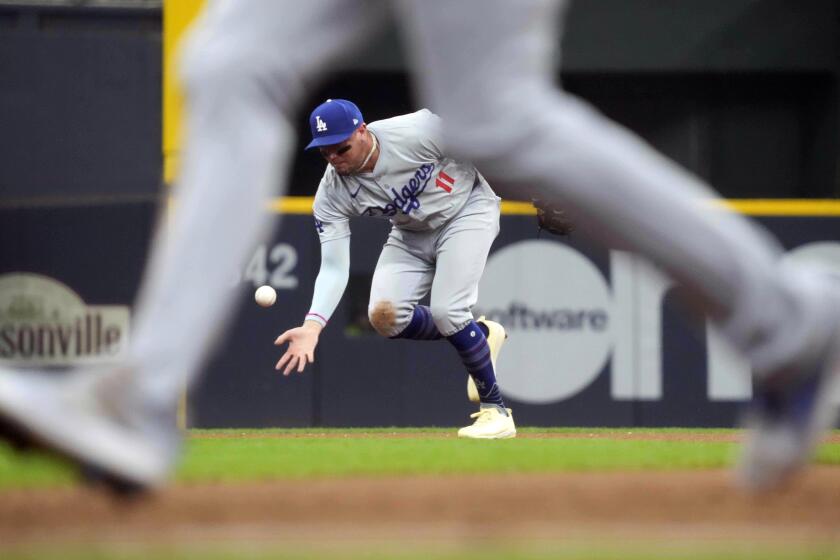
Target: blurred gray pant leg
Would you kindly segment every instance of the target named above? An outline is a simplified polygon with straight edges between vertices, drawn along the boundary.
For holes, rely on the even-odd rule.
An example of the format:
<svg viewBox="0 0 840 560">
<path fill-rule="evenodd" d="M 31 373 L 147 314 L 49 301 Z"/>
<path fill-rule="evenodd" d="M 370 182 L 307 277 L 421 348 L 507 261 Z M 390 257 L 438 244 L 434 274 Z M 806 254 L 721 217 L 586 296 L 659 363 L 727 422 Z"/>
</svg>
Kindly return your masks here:
<svg viewBox="0 0 840 560">
<path fill-rule="evenodd" d="M 449 152 L 454 156 L 473 161 L 502 197 L 526 199 L 531 196 L 560 200 L 571 210 L 581 228 L 604 241 L 617 242 L 651 259 L 690 289 L 698 306 L 718 320 L 729 339 L 751 358 L 758 373 L 781 367 L 809 350 L 808 346 L 826 320 L 811 286 L 812 276 L 779 267 L 780 247 L 768 234 L 751 222 L 733 213 L 703 209 L 703 202 L 716 195 L 700 181 L 650 148 L 641 139 L 555 86 L 557 46 L 563 4 L 548 0 L 458 0 L 401 0 L 400 7 L 401 25 L 408 36 L 420 97 L 444 119 Z"/>
<path fill-rule="evenodd" d="M 368 9 L 368 4 L 342 0 L 303 2 L 271 0 L 223 0 L 210 3 L 203 19 L 195 26 L 182 53 L 180 70 L 186 86 L 187 110 L 185 145 L 172 218 L 162 223 L 143 282 L 133 332 L 131 360 L 136 371 L 134 386 L 146 398 L 163 405 L 172 405 L 195 374 L 228 321 L 236 293 L 231 281 L 256 243 L 264 238 L 272 221 L 264 205 L 270 197 L 284 193 L 291 152 L 297 144 L 292 119 L 307 87 L 331 59 L 358 43 L 381 18 Z M 270 345 L 275 333 L 264 333 L 265 339 L 253 343 Z"/>
</svg>

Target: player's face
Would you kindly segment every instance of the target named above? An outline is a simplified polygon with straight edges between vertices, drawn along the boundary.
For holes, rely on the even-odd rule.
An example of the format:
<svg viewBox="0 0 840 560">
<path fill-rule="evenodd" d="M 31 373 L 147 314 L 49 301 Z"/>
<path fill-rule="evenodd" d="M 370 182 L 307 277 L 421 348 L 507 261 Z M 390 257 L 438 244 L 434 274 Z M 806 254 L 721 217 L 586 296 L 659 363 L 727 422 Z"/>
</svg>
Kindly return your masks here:
<svg viewBox="0 0 840 560">
<path fill-rule="evenodd" d="M 360 166 L 366 156 L 362 148 L 363 143 L 364 133 L 361 128 L 355 131 L 348 139 L 341 143 L 322 147 L 319 150 L 324 159 L 333 166 L 338 174 L 343 175 L 349 174 Z"/>
</svg>

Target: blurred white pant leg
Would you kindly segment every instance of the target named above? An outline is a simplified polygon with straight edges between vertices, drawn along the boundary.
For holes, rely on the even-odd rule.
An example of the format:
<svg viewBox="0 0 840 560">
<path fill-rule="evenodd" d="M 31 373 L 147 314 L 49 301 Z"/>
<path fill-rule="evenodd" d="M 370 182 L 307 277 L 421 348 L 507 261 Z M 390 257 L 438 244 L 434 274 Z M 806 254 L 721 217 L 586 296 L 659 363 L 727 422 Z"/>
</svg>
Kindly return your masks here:
<svg viewBox="0 0 840 560">
<path fill-rule="evenodd" d="M 185 146 L 175 198 L 175 211 L 159 233 L 141 291 L 133 333 L 131 359 L 137 373 L 135 384 L 144 397 L 163 405 L 173 404 L 187 383 L 192 380 L 228 320 L 235 294 L 230 285 L 234 273 L 241 267 L 248 253 L 267 232 L 271 220 L 263 205 L 271 197 L 285 192 L 291 152 L 296 142 L 292 120 L 306 88 L 335 56 L 351 50 L 381 18 L 366 3 L 341 0 L 296 2 L 275 0 L 224 0 L 211 3 L 206 14 L 187 40 L 180 63 L 187 92 Z M 264 340 L 255 340 L 254 344 L 270 344 L 275 333 L 264 333 Z"/>
<path fill-rule="evenodd" d="M 520 195 L 562 199 L 577 218 L 581 228 L 603 240 L 619 242 L 653 260 L 695 292 L 701 308 L 718 318 L 730 339 L 750 357 L 759 372 L 775 369 L 807 352 L 807 343 L 824 323 L 817 300 L 803 287 L 810 279 L 794 271 L 781 271 L 777 265 L 781 252 L 775 240 L 751 222 L 728 212 L 703 210 L 699 201 L 713 197 L 714 193 L 694 177 L 653 150 L 638 137 L 554 86 L 556 44 L 559 40 L 560 2 L 548 0 L 458 0 L 401 0 L 401 22 L 408 35 L 419 92 L 424 102 L 443 117 L 450 152 L 454 156 L 474 161 L 503 197 L 513 198 L 512 184 Z"/>
</svg>

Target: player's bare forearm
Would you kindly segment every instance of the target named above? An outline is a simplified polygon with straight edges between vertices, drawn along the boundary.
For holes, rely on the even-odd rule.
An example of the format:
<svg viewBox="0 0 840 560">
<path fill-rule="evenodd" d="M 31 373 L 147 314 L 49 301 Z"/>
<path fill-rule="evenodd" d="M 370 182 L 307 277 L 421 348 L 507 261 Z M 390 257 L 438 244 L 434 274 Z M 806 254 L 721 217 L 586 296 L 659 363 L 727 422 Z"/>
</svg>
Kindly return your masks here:
<svg viewBox="0 0 840 560">
<path fill-rule="evenodd" d="M 314 363 L 314 351 L 318 343 L 320 333 L 323 328 L 321 324 L 314 321 L 307 320 L 300 326 L 286 331 L 277 338 L 274 344 L 279 346 L 288 343 L 286 351 L 277 363 L 275 369 L 283 371 L 283 375 L 288 375 L 295 370 L 300 373 L 304 370 L 306 363 Z"/>
</svg>

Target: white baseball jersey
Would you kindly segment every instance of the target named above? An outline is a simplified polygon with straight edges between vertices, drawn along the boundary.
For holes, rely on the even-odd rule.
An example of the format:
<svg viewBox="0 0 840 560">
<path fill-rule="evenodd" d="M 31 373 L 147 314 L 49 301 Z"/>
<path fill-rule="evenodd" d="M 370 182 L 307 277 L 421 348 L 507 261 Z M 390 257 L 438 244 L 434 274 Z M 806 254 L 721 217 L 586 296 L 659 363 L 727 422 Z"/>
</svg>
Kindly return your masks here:
<svg viewBox="0 0 840 560">
<path fill-rule="evenodd" d="M 458 214 L 467 201 L 473 187 L 480 183 L 489 190 L 489 186 L 473 165 L 457 161 L 445 156 L 441 148 L 441 124 L 439 118 L 426 108 L 416 112 L 370 123 L 367 128 L 376 136 L 380 151 L 377 162 L 372 172 L 341 176 L 329 165 L 320 183 L 315 199 L 313 212 L 321 242 L 350 236 L 349 217 L 368 216 L 389 219 L 395 227 L 411 231 L 425 231 L 434 230 Z"/>
</svg>

